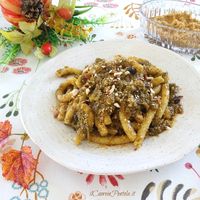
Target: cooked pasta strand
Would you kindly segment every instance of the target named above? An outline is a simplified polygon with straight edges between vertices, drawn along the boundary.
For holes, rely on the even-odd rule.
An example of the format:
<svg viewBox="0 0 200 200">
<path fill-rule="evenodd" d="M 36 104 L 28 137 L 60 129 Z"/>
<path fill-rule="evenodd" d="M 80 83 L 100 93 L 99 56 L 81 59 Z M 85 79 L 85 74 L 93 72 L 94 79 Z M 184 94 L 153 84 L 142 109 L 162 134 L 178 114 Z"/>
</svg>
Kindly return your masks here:
<svg viewBox="0 0 200 200">
<path fill-rule="evenodd" d="M 160 93 L 161 89 L 161 85 L 159 85 L 155 87 L 154 86 L 153 90 L 155 94 L 153 95 L 158 95 Z"/>
<path fill-rule="evenodd" d="M 103 121 L 100 120 L 98 116 L 95 116 L 95 126 L 96 126 L 98 130 L 100 135 L 103 136 L 107 136 L 108 134 L 108 130 L 106 126 L 103 122 Z"/>
<path fill-rule="evenodd" d="M 105 114 L 104 119 L 104 124 L 107 125 L 111 124 L 112 122 L 111 117 L 107 114 Z"/>
<path fill-rule="evenodd" d="M 76 78 L 69 78 L 71 79 L 67 79 L 64 83 L 60 84 L 59 88 L 57 89 L 56 94 L 57 99 L 61 102 L 67 102 L 71 100 L 73 96 L 75 96 L 77 94 L 75 90 L 71 91 L 69 92 L 71 93 L 66 93 L 66 92 L 70 87 L 74 87 L 75 85 Z"/>
<path fill-rule="evenodd" d="M 68 125 L 71 124 L 72 119 L 76 111 L 77 106 L 75 105 L 77 104 L 71 104 L 73 105 L 68 105 L 68 106 L 65 116 L 64 123 Z"/>
<path fill-rule="evenodd" d="M 56 71 L 56 75 L 59 77 L 65 77 L 71 75 L 77 75 L 81 74 L 82 71 L 78 69 L 74 68 L 72 68 L 67 66 L 63 68 Z"/>
<path fill-rule="evenodd" d="M 67 105 L 62 103 L 59 108 L 59 113 L 57 117 L 58 120 L 63 121 L 64 120 L 67 107 Z"/>
<path fill-rule="evenodd" d="M 152 121 L 155 115 L 156 111 L 157 110 L 149 110 L 146 115 L 143 122 L 140 127 L 140 128 L 137 133 L 136 140 L 135 138 L 134 145 L 137 150 L 142 144 L 147 132 Z"/>
<path fill-rule="evenodd" d="M 92 134 L 89 139 L 89 141 L 100 144 L 105 145 L 118 145 L 130 143 L 130 139 L 125 135 L 119 136 L 113 136 L 103 137 Z"/>
<path fill-rule="evenodd" d="M 136 136 L 136 134 L 132 126 L 131 125 L 130 121 L 128 120 L 124 112 L 124 110 L 122 107 L 119 112 L 119 118 L 124 131 L 130 140 L 131 141 L 133 142 L 135 140 Z"/>
<path fill-rule="evenodd" d="M 143 67 L 144 66 L 140 64 L 133 58 L 135 57 L 130 57 L 128 58 L 130 63 L 132 66 L 133 67 L 135 68 L 138 73 L 142 73 L 144 69 Z"/>
<path fill-rule="evenodd" d="M 81 129 L 79 129 L 78 128 L 77 133 L 75 137 L 75 144 L 79 145 L 86 137 L 86 133 L 85 135 Z"/>
<path fill-rule="evenodd" d="M 166 82 L 165 81 L 162 76 L 157 76 L 159 77 L 156 77 L 151 81 L 153 85 L 153 87 L 155 87 L 161 84 L 162 83 Z"/>
<path fill-rule="evenodd" d="M 157 120 L 162 118 L 163 115 L 167 107 L 169 100 L 169 84 L 167 83 L 162 85 L 161 98 L 161 103 L 156 114 L 156 118 Z"/>
</svg>

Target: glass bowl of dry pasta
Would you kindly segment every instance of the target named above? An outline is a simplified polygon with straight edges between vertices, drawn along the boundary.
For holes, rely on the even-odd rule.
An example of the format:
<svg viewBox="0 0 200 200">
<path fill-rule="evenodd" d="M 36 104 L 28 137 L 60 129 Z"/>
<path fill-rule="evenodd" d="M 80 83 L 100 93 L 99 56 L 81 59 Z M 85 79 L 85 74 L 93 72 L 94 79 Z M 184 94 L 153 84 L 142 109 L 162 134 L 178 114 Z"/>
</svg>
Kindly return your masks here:
<svg viewBox="0 0 200 200">
<path fill-rule="evenodd" d="M 172 0 L 151 0 L 146 2 L 141 6 L 140 11 L 140 18 L 141 26 L 145 35 L 150 42 L 178 52 L 189 53 L 194 53 L 200 49 L 200 5 L 196 3 L 190 1 Z"/>
<path fill-rule="evenodd" d="M 20 102 L 20 114 L 25 130 L 29 135 L 32 141 L 39 146 L 42 151 L 58 163 L 68 168 L 76 171 L 94 174 L 128 174 L 159 167 L 176 161 L 191 151 L 199 144 L 200 138 L 200 125 L 199 121 L 200 113 L 200 78 L 197 72 L 180 56 L 169 50 L 137 40 L 110 41 L 98 42 L 68 49 L 47 62 L 37 72 L 27 84 L 22 94 Z"/>
</svg>

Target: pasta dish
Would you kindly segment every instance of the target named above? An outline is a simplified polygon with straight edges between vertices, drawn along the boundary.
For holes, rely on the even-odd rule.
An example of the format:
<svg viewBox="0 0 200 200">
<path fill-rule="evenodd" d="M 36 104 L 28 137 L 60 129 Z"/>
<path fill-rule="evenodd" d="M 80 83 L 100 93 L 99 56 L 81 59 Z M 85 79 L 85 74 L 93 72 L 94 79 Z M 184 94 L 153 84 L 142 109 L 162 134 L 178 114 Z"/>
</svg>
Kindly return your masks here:
<svg viewBox="0 0 200 200">
<path fill-rule="evenodd" d="M 109 61 L 97 57 L 94 63 L 88 65 L 82 70 L 72 68 L 67 66 L 61 69 L 57 70 L 56 75 L 59 77 L 65 78 L 56 91 L 56 97 L 58 101 L 55 117 L 59 120 L 70 126 L 76 130 L 75 143 L 79 144 L 84 140 L 88 140 L 95 143 L 107 145 L 116 145 L 130 143 L 137 149 L 141 146 L 146 137 L 155 136 L 172 127 L 176 115 L 183 113 L 183 109 L 181 103 L 182 96 L 178 96 L 179 88 L 175 83 L 169 83 L 168 73 L 163 71 L 146 60 L 132 56 L 128 57 L 117 55 L 113 60 Z"/>
</svg>

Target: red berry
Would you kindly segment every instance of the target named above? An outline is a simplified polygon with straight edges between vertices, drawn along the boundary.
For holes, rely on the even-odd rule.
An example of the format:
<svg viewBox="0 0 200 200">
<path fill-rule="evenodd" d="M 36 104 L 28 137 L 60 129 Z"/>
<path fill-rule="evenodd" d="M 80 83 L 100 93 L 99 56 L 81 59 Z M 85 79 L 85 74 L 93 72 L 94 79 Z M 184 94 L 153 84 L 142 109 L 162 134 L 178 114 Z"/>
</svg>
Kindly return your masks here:
<svg viewBox="0 0 200 200">
<path fill-rule="evenodd" d="M 57 10 L 57 14 L 61 17 L 66 20 L 70 20 L 72 17 L 72 11 L 68 8 L 60 8 Z"/>
<path fill-rule="evenodd" d="M 49 55 L 52 51 L 52 44 L 49 42 L 44 43 L 41 47 L 41 50 L 44 55 Z"/>
</svg>

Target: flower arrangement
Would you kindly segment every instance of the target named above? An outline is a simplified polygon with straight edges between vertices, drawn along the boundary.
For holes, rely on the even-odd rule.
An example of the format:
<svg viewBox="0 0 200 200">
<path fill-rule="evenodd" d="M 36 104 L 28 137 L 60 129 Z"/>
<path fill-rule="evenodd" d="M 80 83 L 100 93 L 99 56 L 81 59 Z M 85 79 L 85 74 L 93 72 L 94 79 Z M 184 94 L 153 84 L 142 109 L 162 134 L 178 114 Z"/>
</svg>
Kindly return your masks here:
<svg viewBox="0 0 200 200">
<path fill-rule="evenodd" d="M 82 41 L 84 42 L 91 41 L 93 37 L 89 34 L 93 31 L 93 26 L 96 25 L 105 23 L 105 17 L 101 17 L 96 19 L 91 19 L 81 18 L 80 15 L 89 11 L 93 7 L 89 6 L 76 6 L 76 0 L 60 0 L 57 6 L 52 4 L 51 0 L 1 0 L 0 3 L 2 13 L 5 19 L 13 25 L 8 28 L 0 30 L 0 46 L 5 49 L 3 56 L 0 60 L 0 64 L 7 64 L 13 60 L 21 50 L 26 55 L 31 53 L 34 51 L 35 56 L 41 59 L 46 56 L 52 56 L 56 54 L 57 48 L 60 45 L 70 44 L 76 41 Z"/>
</svg>

